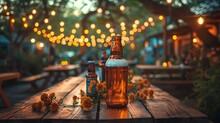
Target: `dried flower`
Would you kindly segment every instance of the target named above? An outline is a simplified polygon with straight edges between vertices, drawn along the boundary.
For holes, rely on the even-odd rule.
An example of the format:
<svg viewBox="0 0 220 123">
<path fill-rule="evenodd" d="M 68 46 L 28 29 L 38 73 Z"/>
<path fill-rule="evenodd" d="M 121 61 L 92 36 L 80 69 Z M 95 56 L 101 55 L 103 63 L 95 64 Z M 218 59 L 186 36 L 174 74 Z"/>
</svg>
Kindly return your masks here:
<svg viewBox="0 0 220 123">
<path fill-rule="evenodd" d="M 73 97 L 73 101 L 76 101 L 78 98 L 75 94 Z"/>
<path fill-rule="evenodd" d="M 101 92 L 104 91 L 105 87 L 103 83 L 97 83 L 96 88 L 97 92 Z"/>
<path fill-rule="evenodd" d="M 136 96 L 141 96 L 142 92 L 138 91 L 137 91 L 135 96 L 138 97 Z"/>
<path fill-rule="evenodd" d="M 132 93 L 128 95 L 129 100 L 132 101 L 135 99 L 135 95 Z"/>
<path fill-rule="evenodd" d="M 95 84 L 97 83 L 96 80 L 91 80 L 90 85 L 91 86 L 97 85 Z"/>
<path fill-rule="evenodd" d="M 55 99 L 55 93 L 50 93 L 49 98 L 53 99 L 54 97 Z"/>
<path fill-rule="evenodd" d="M 128 70 L 128 75 L 129 79 L 132 79 L 134 76 L 133 70 Z"/>
<path fill-rule="evenodd" d="M 146 96 L 143 92 L 141 95 L 142 96 L 140 96 L 142 101 L 145 101 L 147 98 L 147 94 Z"/>
<path fill-rule="evenodd" d="M 107 94 L 103 94 L 102 96 L 105 100 L 107 98 Z"/>
<path fill-rule="evenodd" d="M 32 104 L 32 108 L 33 110 L 37 110 L 37 102 L 36 102 Z"/>
<path fill-rule="evenodd" d="M 81 98 L 82 97 L 86 96 L 86 94 L 81 88 L 80 93 Z"/>
<path fill-rule="evenodd" d="M 84 96 L 86 97 L 82 98 L 81 102 L 83 110 L 88 111 L 92 110 L 93 108 L 93 103 L 91 97 Z"/>
<path fill-rule="evenodd" d="M 144 81 L 141 79 L 139 79 L 138 84 L 138 90 L 142 89 L 144 86 Z"/>
<path fill-rule="evenodd" d="M 43 93 L 41 96 L 41 101 L 43 101 L 47 99 L 48 98 L 48 94 L 47 93 Z"/>
<path fill-rule="evenodd" d="M 44 100 L 44 106 L 48 107 L 49 105 L 50 107 L 51 101 L 51 100 L 52 99 L 48 98 Z"/>
<path fill-rule="evenodd" d="M 90 86 L 89 85 L 88 92 L 91 93 L 92 93 L 92 88 L 94 87 Z"/>
<path fill-rule="evenodd" d="M 132 84 L 128 84 L 128 90 L 130 90 L 134 88 L 135 86 L 133 83 Z"/>
<path fill-rule="evenodd" d="M 147 96 L 148 96 L 148 94 L 149 90 L 146 88 L 144 88 L 142 92 Z"/>
<path fill-rule="evenodd" d="M 154 91 L 155 90 L 151 89 L 149 91 L 149 96 L 152 97 L 154 96 Z"/>
<path fill-rule="evenodd" d="M 39 101 L 36 106 L 36 110 L 38 111 L 42 111 L 41 110 L 43 106 L 42 102 L 40 101 Z"/>
<path fill-rule="evenodd" d="M 53 102 L 50 106 L 50 111 L 53 112 L 57 112 L 59 108 L 59 105 L 55 102 Z"/>
</svg>

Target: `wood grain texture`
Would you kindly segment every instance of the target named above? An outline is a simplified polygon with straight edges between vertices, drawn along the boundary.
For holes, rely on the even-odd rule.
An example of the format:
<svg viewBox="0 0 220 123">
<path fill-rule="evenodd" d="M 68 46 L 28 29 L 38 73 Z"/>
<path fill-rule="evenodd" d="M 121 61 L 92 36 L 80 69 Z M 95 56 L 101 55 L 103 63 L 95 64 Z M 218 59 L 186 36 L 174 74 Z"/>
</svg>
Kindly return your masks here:
<svg viewBox="0 0 220 123">
<path fill-rule="evenodd" d="M 44 115 L 45 115 L 50 111 L 47 109 L 43 109 L 43 111 L 39 113 L 32 110 L 31 104 L 34 102 L 38 102 L 40 99 L 40 95 L 43 93 L 48 93 L 55 92 L 57 98 L 64 98 L 81 82 L 82 78 L 80 77 L 76 77 L 74 78 L 70 78 L 59 83 L 54 86 L 51 87 L 39 93 L 38 93 L 30 98 L 19 103 L 16 106 L 21 108 L 18 108 L 9 112 L 8 114 L 1 117 L 1 115 L 0 114 L 1 120 L 0 118 L 1 122 L 24 122 L 22 121 L 40 122 Z"/>
<path fill-rule="evenodd" d="M 75 107 L 73 107 L 73 101 L 72 97 L 75 95 L 79 97 L 80 97 L 80 90 L 81 90 L 85 91 L 86 87 L 85 89 L 86 82 L 85 84 L 85 79 L 72 91 L 71 91 L 63 101 L 63 104 L 59 111 L 56 113 L 49 112 L 42 120 L 42 122 L 46 123 L 51 122 L 55 122 L 59 119 L 61 119 L 63 120 L 59 122 L 69 122 L 71 121 L 72 123 L 79 122 L 81 123 L 85 122 L 85 123 L 89 121 L 90 122 L 96 122 L 96 119 L 97 105 L 94 105 L 94 107 L 92 111 L 83 111 L 81 107 L 80 103 Z"/>
</svg>

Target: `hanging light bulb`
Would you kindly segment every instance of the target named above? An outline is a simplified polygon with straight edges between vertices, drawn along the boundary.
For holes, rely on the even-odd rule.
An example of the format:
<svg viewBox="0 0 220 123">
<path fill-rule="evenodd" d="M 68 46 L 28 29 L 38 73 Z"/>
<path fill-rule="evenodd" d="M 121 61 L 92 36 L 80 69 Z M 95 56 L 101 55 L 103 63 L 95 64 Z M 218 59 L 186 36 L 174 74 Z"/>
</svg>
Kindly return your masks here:
<svg viewBox="0 0 220 123">
<path fill-rule="evenodd" d="M 203 17 L 199 17 L 197 20 L 198 24 L 202 25 L 204 22 L 204 18 Z"/>
</svg>

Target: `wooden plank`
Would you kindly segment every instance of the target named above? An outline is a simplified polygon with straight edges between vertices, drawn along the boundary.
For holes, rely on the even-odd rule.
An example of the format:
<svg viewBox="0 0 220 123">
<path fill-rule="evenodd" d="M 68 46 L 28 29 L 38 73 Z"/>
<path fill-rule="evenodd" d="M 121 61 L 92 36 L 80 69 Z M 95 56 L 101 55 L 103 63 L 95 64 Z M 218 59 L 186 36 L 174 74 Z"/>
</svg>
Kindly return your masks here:
<svg viewBox="0 0 220 123">
<path fill-rule="evenodd" d="M 184 105 L 183 103 L 174 97 L 167 93 L 168 92 L 162 91 L 164 92 L 158 92 L 158 95 L 162 98 L 168 102 L 172 103 L 172 104 L 177 106 L 178 107 L 187 114 L 191 117 L 191 122 L 196 123 L 208 123 L 209 121 L 208 117 L 206 117 L 208 116 L 204 114 L 195 109 L 194 109 L 189 106 Z"/>
<path fill-rule="evenodd" d="M 27 121 L 40 122 L 41 118 L 48 113 L 48 109 L 44 109 L 42 113 L 32 111 L 32 109 L 31 104 L 40 100 L 40 95 L 44 92 L 48 93 L 55 92 L 57 97 L 60 98 L 65 98 L 69 93 L 71 91 L 81 82 L 80 79 L 82 80 L 82 78 L 70 78 L 70 79 L 63 81 L 62 82 L 57 84 L 57 85 L 43 91 L 33 96 L 31 97 L 33 98 L 20 102 L 23 104 L 19 104 L 17 105 L 21 107 L 24 106 L 26 107 L 20 109 L 16 112 L 12 112 L 8 115 L 0 119 L 3 121 L 12 122 L 20 122 Z M 71 85 L 73 86 L 70 86 Z"/>
<path fill-rule="evenodd" d="M 73 107 L 72 100 L 73 95 L 80 97 L 80 91 L 81 89 L 85 91 L 86 89 L 86 87 L 85 78 L 82 83 L 79 85 L 72 91 L 67 96 L 63 101 L 63 105 L 60 110 L 56 113 L 49 112 L 47 115 L 43 117 L 42 122 L 45 123 L 51 122 L 55 122 L 59 119 L 62 119 L 62 122 L 67 122 L 71 120 L 71 122 L 86 122 L 96 122 L 96 119 L 97 105 L 95 105 L 92 111 L 83 111 L 80 104 L 79 104 L 75 107 Z"/>
<path fill-rule="evenodd" d="M 106 123 L 121 122 L 119 123 L 124 122 L 124 123 L 131 122 L 135 122 L 144 123 L 146 122 L 153 123 L 153 121 L 152 117 L 148 111 L 146 109 L 141 102 L 137 101 L 134 101 L 130 102 L 126 108 L 116 109 L 112 108 L 108 108 L 105 103 L 106 102 L 102 101 L 100 107 L 99 118 L 99 122 L 104 123 L 108 122 Z"/>
</svg>

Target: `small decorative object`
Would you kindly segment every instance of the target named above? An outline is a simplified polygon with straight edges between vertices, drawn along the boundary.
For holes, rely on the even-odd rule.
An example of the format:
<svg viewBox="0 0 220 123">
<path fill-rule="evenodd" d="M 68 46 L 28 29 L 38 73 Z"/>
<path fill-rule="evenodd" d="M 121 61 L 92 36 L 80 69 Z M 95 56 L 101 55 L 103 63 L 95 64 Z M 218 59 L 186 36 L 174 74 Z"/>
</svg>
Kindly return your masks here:
<svg viewBox="0 0 220 123">
<path fill-rule="evenodd" d="M 108 58 L 107 57 L 106 51 L 102 51 L 101 57 L 101 61 L 99 63 L 99 72 L 98 70 L 99 76 L 99 80 L 100 82 L 104 82 L 106 77 L 105 76 L 105 65 Z"/>
<path fill-rule="evenodd" d="M 90 86 L 91 84 L 89 83 L 93 82 L 91 83 L 96 83 L 97 81 L 97 74 L 95 72 L 95 66 L 94 61 L 89 61 L 88 64 L 89 62 L 88 73 L 86 76 L 86 95 L 91 97 L 95 97 L 96 96 L 95 91 L 95 87 L 94 86 Z"/>
<path fill-rule="evenodd" d="M 33 111 L 36 111 L 41 112 L 44 107 L 50 109 L 51 112 L 54 112 L 58 111 L 59 107 L 59 105 L 55 99 L 56 99 L 56 97 L 55 93 L 51 93 L 50 92 L 49 97 L 47 93 L 43 93 L 42 95 L 41 93 L 40 99 L 41 101 L 33 103 L 32 106 Z"/>
</svg>

